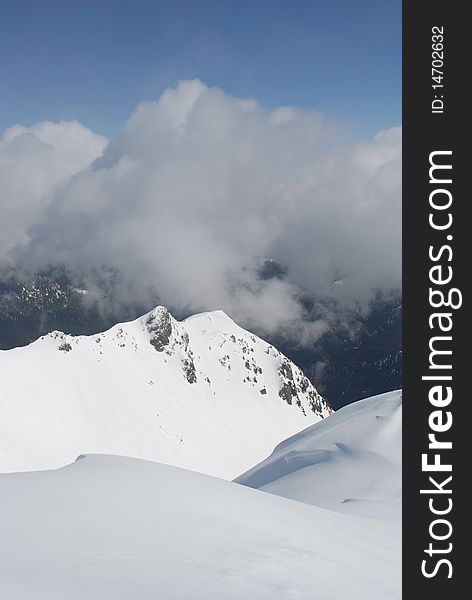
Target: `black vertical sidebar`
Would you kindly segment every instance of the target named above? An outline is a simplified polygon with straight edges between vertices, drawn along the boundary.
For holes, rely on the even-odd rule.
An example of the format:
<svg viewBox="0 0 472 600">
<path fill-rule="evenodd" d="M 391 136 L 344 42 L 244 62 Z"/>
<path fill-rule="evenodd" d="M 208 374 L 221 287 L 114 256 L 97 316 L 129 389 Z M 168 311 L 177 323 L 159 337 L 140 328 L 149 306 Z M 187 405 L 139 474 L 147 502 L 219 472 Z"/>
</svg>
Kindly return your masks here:
<svg viewBox="0 0 472 600">
<path fill-rule="evenodd" d="M 466 380 L 467 370 L 472 374 L 472 362 L 467 342 L 470 330 L 466 285 L 470 278 L 472 235 L 469 231 L 472 221 L 467 219 L 472 199 L 466 183 L 472 175 L 472 157 L 467 143 L 471 130 L 466 89 L 470 89 L 471 31 L 465 12 L 467 4 L 458 2 L 405 0 L 403 4 L 403 275 L 404 345 L 403 360 L 404 388 L 403 451 L 404 476 L 403 509 L 403 596 L 404 600 L 461 598 L 470 594 L 466 581 L 468 557 L 467 544 L 470 527 L 465 508 L 471 505 L 470 491 L 466 490 L 472 441 L 466 411 L 472 400 L 470 382 Z M 438 461 L 442 468 L 450 464 L 451 470 L 423 470 L 422 454 L 427 454 L 426 464 Z M 434 308 L 431 304 L 431 290 L 443 291 L 445 305 Z M 438 449 L 429 448 L 431 434 L 444 445 Z M 458 302 L 462 292 L 462 307 L 445 306 L 450 298 L 455 306 Z M 441 305 L 441 293 L 435 293 L 433 303 Z M 453 399 L 448 404 L 446 395 L 449 386 Z M 430 173 L 431 161 L 438 166 Z M 442 313 L 441 319 L 431 315 Z M 435 395 L 430 389 L 437 386 Z"/>
</svg>

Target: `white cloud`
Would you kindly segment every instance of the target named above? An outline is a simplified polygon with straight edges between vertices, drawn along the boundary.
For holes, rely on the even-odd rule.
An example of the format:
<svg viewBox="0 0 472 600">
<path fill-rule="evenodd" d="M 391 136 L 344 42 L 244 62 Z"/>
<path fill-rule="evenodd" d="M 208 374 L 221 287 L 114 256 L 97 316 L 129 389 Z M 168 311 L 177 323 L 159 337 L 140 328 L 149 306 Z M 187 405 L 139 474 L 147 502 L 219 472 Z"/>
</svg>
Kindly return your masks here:
<svg viewBox="0 0 472 600">
<path fill-rule="evenodd" d="M 335 127 L 320 114 L 284 107 L 270 111 L 253 101 L 234 98 L 199 81 L 185 81 L 165 92 L 157 102 L 145 102 L 133 113 L 119 135 L 108 143 L 77 123 L 41 124 L 30 129 L 9 130 L 4 134 L 2 166 L 7 165 L 6 185 L 10 195 L 5 221 L 8 241 L 1 249 L 3 263 L 14 261 L 17 267 L 43 268 L 51 264 L 65 264 L 74 276 L 86 279 L 91 287 L 104 282 L 104 272 L 114 273 L 114 301 L 150 303 L 157 296 L 170 308 L 186 311 L 222 308 L 242 323 L 269 332 L 290 331 L 293 336 L 318 337 L 325 324 L 304 324 L 300 297 L 305 294 L 331 295 L 342 301 L 368 301 L 373 289 L 401 286 L 401 128 L 381 132 L 371 141 L 347 142 Z M 285 280 L 260 280 L 259 273 L 265 258 L 273 258 L 287 268 Z M 18 181 L 24 171 L 32 172 L 35 183 Z M 333 286 L 333 280 L 343 278 L 343 285 Z M 15 149 L 16 138 L 26 148 Z M 103 151 L 90 168 L 84 168 Z"/>
<path fill-rule="evenodd" d="M 0 169 L 1 203 L 0 246 L 0 265 L 4 266 L 10 260 L 8 254 L 15 245 L 28 243 L 30 228 L 42 219 L 51 199 L 51 194 L 54 189 L 67 181 L 101 154 L 107 143 L 106 138 L 96 134 L 77 122 L 43 122 L 28 128 L 21 125 L 16 125 L 5 130 L 0 140 Z"/>
</svg>

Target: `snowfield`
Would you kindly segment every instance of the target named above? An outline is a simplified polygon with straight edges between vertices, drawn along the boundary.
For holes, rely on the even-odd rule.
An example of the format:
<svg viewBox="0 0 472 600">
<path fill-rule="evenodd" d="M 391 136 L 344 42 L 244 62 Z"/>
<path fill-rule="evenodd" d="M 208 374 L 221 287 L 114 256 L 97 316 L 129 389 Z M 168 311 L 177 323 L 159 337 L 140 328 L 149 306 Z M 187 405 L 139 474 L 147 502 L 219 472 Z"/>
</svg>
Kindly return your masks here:
<svg viewBox="0 0 472 600">
<path fill-rule="evenodd" d="M 182 469 L 128 458 L 105 456 L 88 456 L 60 470 L 0 475 L 0 597 L 11 600 L 188 600 L 228 599 L 274 600 L 292 598 L 303 600 L 388 600 L 400 598 L 400 554 L 397 541 L 380 525 L 381 521 L 330 511 Z"/>
<path fill-rule="evenodd" d="M 101 335 L 72 337 L 56 331 L 25 347 L 0 352 L 0 472 L 9 472 L 58 468 L 72 462 L 80 454 L 113 454 L 140 458 L 182 467 L 231 480 L 266 457 L 281 440 L 330 414 L 330 408 L 299 369 L 272 346 L 241 328 L 221 311 L 201 314 L 178 323 L 165 308 L 159 307 L 135 321 L 117 325 Z"/>
<path fill-rule="evenodd" d="M 401 596 L 401 391 L 397 391 L 356 402 L 334 413 L 299 369 L 273 347 L 238 326 L 222 312 L 204 313 L 179 323 L 161 306 L 138 320 L 116 326 L 102 334 L 78 338 L 55 332 L 24 348 L 0 352 L 0 472 L 0 535 L 0 598 L 11 600 L 214 600 L 399 600 Z"/>
<path fill-rule="evenodd" d="M 402 391 L 395 391 L 362 400 L 344 407 L 327 419 L 304 430 L 279 444 L 267 459 L 235 480 L 239 483 L 293 499 L 338 511 L 371 517 L 375 516 L 401 520 L 402 465 Z"/>
</svg>

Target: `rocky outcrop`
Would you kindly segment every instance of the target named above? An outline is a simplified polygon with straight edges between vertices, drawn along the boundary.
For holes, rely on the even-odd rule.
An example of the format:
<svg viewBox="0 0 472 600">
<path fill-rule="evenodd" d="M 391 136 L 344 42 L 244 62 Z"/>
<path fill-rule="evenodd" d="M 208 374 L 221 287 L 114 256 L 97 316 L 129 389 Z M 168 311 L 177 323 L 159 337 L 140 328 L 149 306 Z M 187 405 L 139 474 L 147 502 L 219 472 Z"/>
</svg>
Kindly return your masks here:
<svg viewBox="0 0 472 600">
<path fill-rule="evenodd" d="M 159 307 L 151 312 L 146 321 L 146 325 L 147 329 L 150 334 L 150 343 L 158 352 L 162 352 L 169 346 L 173 332 L 172 323 L 172 318 L 169 312 L 164 307 Z"/>
<path fill-rule="evenodd" d="M 171 315 L 165 307 L 159 306 L 146 317 L 145 324 L 147 330 L 150 335 L 150 344 L 159 352 L 165 352 L 170 357 L 178 351 L 181 355 L 182 371 L 188 382 L 192 384 L 197 382 L 197 375 L 194 360 L 193 352 L 190 346 L 189 338 L 188 334 L 176 320 Z"/>
<path fill-rule="evenodd" d="M 279 395 L 287 404 L 291 405 L 295 403 L 305 414 L 305 410 L 302 403 L 302 395 L 308 398 L 310 409 L 315 413 L 321 415 L 328 408 L 332 412 L 328 402 L 316 390 L 308 379 L 299 368 L 289 361 L 286 357 L 283 357 L 279 369 L 280 386 Z"/>
</svg>

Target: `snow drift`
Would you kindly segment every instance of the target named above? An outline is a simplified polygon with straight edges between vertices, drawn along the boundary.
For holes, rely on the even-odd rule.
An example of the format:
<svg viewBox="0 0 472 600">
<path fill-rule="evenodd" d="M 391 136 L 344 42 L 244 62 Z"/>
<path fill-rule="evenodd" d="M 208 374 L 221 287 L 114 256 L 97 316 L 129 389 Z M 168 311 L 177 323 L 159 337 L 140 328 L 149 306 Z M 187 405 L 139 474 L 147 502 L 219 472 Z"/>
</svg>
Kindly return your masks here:
<svg viewBox="0 0 472 600">
<path fill-rule="evenodd" d="M 268 458 L 235 480 L 239 483 L 279 495 L 338 511 L 378 517 L 399 517 L 401 513 L 401 439 L 402 425 L 401 418 L 402 402 L 401 391 L 395 391 L 362 400 L 342 408 L 329 418 L 306 429 L 279 444 Z"/>
<path fill-rule="evenodd" d="M 389 600 L 400 597 L 400 554 L 397 540 L 383 532 L 376 521 L 325 510 L 178 468 L 118 457 L 90 456 L 60 470 L 0 475 L 0 596 L 12 600 L 119 600 L 164 598 L 168 600 L 223 598 L 227 600 L 275 600 L 293 598 L 304 600 Z"/>
</svg>

